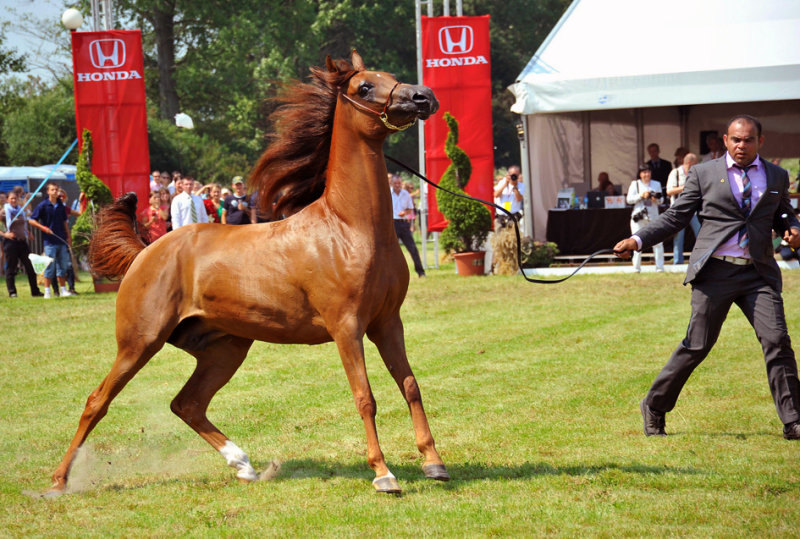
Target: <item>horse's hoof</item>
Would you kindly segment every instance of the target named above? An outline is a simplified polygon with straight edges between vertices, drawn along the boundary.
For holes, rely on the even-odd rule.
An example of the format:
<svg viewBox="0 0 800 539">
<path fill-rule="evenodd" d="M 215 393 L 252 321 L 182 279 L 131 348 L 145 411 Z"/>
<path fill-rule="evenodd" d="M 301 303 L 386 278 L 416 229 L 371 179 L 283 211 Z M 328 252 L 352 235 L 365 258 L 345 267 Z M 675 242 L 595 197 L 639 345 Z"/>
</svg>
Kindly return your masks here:
<svg viewBox="0 0 800 539">
<path fill-rule="evenodd" d="M 449 481 L 450 477 L 443 464 L 430 464 L 428 465 L 423 465 L 422 469 L 426 478 L 432 479 L 440 481 Z"/>
<path fill-rule="evenodd" d="M 386 475 L 373 480 L 373 485 L 377 492 L 400 495 L 402 491 L 399 484 L 394 476 L 390 473 Z"/>
</svg>

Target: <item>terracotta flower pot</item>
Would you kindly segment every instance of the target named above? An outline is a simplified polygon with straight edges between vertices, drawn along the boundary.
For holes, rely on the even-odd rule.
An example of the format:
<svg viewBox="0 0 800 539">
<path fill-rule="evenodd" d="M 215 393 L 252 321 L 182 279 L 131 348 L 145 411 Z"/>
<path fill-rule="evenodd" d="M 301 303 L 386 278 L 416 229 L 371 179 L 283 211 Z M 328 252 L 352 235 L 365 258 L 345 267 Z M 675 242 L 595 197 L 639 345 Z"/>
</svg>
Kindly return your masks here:
<svg viewBox="0 0 800 539">
<path fill-rule="evenodd" d="M 103 279 L 94 279 L 93 282 L 95 294 L 96 293 L 117 292 L 120 285 L 120 281 L 111 281 Z"/>
<path fill-rule="evenodd" d="M 454 257 L 456 265 L 457 274 L 463 276 L 480 275 L 484 275 L 485 271 L 484 263 L 485 257 L 485 252 L 481 251 L 476 252 L 454 253 Z"/>
</svg>

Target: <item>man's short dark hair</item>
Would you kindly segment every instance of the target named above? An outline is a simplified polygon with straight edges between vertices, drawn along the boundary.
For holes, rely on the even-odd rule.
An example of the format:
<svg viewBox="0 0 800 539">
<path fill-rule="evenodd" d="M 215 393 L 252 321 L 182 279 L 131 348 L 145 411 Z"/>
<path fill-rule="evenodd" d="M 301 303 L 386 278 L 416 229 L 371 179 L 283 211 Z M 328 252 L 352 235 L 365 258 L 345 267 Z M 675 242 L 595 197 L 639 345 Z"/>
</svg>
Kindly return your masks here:
<svg viewBox="0 0 800 539">
<path fill-rule="evenodd" d="M 655 147 L 660 153 L 660 148 L 658 144 L 656 143 L 652 143 L 647 146 L 647 150 L 648 150 L 653 147 Z"/>
<path fill-rule="evenodd" d="M 761 138 L 762 132 L 762 125 L 758 119 L 752 116 L 745 114 L 740 114 L 731 118 L 728 123 L 726 132 L 729 131 L 732 124 L 738 121 L 745 121 L 755 126 L 757 130 L 757 136 Z"/>
</svg>

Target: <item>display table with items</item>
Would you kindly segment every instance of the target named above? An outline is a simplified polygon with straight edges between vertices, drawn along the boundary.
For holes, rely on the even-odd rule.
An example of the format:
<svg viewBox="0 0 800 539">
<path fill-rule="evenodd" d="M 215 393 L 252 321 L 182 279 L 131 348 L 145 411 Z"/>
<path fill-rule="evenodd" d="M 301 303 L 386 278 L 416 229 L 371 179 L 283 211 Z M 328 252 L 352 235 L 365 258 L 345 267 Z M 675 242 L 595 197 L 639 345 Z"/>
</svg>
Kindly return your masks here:
<svg viewBox="0 0 800 539">
<path fill-rule="evenodd" d="M 557 243 L 560 255 L 587 255 L 602 249 L 610 249 L 621 240 L 631 236 L 630 221 L 632 207 L 608 209 L 554 209 L 549 211 L 546 233 L 547 241 Z M 691 251 L 694 244 L 694 236 L 689 226 L 685 238 L 684 251 Z M 664 241 L 665 252 L 669 261 L 672 251 L 672 240 Z"/>
</svg>

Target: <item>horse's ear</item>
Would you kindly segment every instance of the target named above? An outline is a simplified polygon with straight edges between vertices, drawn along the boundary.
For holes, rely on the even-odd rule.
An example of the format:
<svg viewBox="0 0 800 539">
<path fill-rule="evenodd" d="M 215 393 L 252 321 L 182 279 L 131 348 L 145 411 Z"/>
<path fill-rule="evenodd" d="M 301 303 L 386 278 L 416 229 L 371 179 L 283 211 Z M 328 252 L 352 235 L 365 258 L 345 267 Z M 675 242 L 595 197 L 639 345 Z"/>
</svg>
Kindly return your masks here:
<svg viewBox="0 0 800 539">
<path fill-rule="evenodd" d="M 326 58 L 326 66 L 329 72 L 330 72 L 334 73 L 339 71 L 337 67 L 334 62 L 330 56 L 331 55 L 327 55 Z"/>
<path fill-rule="evenodd" d="M 365 69 L 364 63 L 362 58 L 358 52 L 354 48 L 351 55 L 351 62 L 353 66 L 356 71 L 364 71 Z"/>
</svg>

